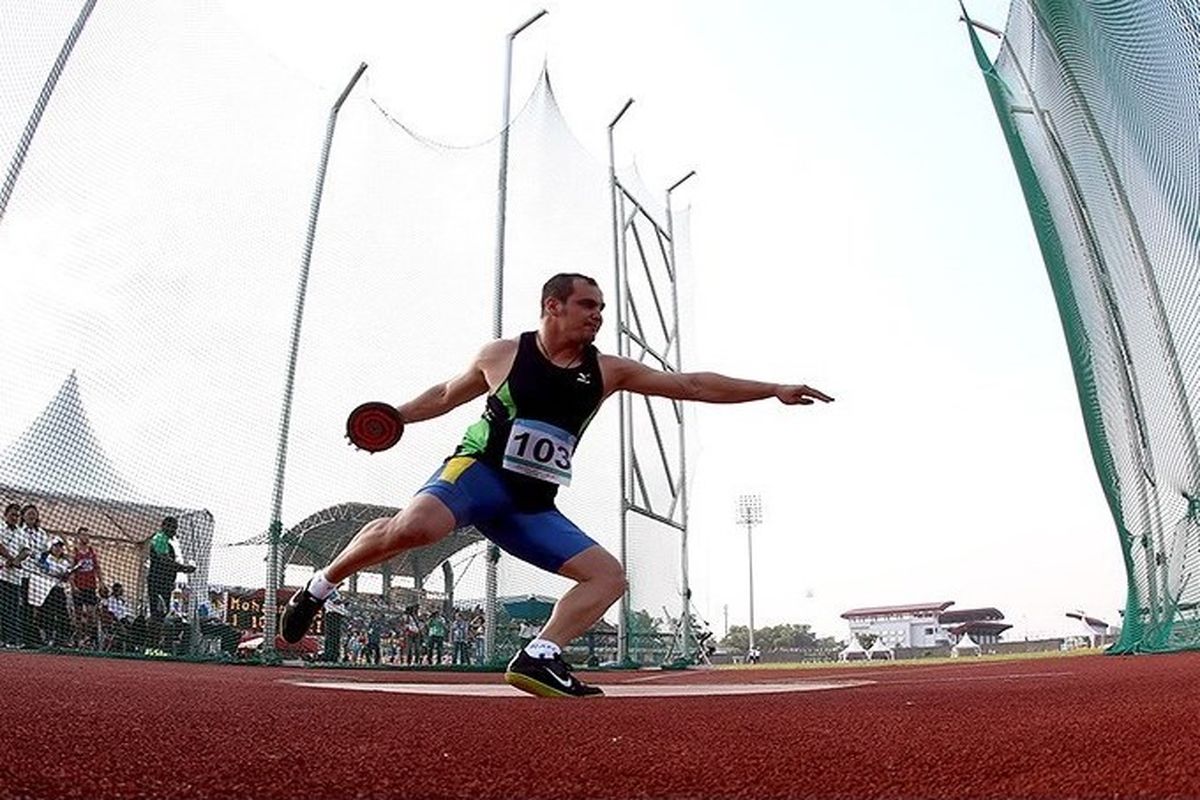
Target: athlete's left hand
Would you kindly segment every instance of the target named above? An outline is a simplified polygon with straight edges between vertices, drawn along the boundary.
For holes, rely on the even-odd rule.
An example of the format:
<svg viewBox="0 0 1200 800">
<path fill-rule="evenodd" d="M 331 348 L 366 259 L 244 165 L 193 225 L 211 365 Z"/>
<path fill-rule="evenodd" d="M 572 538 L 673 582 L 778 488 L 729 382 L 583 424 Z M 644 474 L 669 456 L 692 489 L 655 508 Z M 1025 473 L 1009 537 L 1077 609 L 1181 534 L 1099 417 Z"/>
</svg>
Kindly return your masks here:
<svg viewBox="0 0 1200 800">
<path fill-rule="evenodd" d="M 835 399 L 812 387 L 805 385 L 780 385 L 776 391 L 776 397 L 783 403 L 789 405 L 799 404 L 804 405 L 812 405 L 815 399 L 825 403 L 831 402 Z"/>
</svg>

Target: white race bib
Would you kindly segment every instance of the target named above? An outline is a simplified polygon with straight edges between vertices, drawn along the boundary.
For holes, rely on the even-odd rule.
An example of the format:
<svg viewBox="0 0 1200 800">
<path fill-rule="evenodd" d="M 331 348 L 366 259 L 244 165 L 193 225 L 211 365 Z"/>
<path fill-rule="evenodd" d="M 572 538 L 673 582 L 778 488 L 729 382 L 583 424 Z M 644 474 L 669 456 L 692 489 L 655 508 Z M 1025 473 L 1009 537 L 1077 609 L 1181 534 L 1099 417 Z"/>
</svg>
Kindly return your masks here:
<svg viewBox="0 0 1200 800">
<path fill-rule="evenodd" d="M 569 486 L 571 481 L 571 460 L 577 441 L 575 436 L 564 430 L 548 423 L 534 420 L 517 419 L 513 421 L 511 431 L 507 442 L 502 464 L 505 469 L 564 486 Z"/>
</svg>

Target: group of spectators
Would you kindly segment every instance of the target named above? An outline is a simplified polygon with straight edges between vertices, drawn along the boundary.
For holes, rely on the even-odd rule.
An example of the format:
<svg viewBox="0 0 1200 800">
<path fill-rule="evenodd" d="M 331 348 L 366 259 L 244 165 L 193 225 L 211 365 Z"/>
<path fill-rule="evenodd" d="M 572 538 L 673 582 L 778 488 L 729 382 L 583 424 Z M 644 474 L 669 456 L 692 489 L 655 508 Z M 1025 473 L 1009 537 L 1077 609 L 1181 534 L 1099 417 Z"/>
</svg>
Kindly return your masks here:
<svg viewBox="0 0 1200 800">
<path fill-rule="evenodd" d="M 34 649 L 44 647 L 125 650 L 160 647 L 177 573 L 194 571 L 194 567 L 177 562 L 172 542 L 178 523 L 173 517 L 166 517 L 150 543 L 150 565 L 147 585 L 150 614 L 135 614 L 122 583 L 106 584 L 100 559 L 86 526 L 78 527 L 69 542 L 63 535 L 49 533 L 43 528 L 37 504 L 10 503 L 5 506 L 3 525 L 0 529 L 0 645 L 6 648 Z"/>
<path fill-rule="evenodd" d="M 326 658 L 351 664 L 432 665 L 459 665 L 482 664 L 484 660 L 484 614 L 481 606 L 470 609 L 455 609 L 450 613 L 444 613 L 440 607 L 425 611 L 417 604 L 405 608 L 402 614 L 390 616 L 382 613 L 355 614 L 352 608 L 345 608 L 347 622 L 345 634 L 335 638 L 341 646 L 339 653 L 327 644 Z"/>
</svg>

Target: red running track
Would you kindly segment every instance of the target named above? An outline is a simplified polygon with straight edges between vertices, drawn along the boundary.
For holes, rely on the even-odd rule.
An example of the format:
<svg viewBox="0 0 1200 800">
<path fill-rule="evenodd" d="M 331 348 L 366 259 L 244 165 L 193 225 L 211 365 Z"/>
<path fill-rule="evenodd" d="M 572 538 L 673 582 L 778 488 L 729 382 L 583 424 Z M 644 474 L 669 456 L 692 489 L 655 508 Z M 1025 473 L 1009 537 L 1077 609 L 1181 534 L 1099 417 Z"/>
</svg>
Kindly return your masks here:
<svg viewBox="0 0 1200 800">
<path fill-rule="evenodd" d="M 604 683 L 774 683 L 825 678 L 875 681 L 872 685 L 823 691 L 745 696 L 547 700 L 523 697 L 454 697 L 323 690 L 292 685 L 288 679 L 498 684 L 500 675 L 332 671 L 124 661 L 0 652 L 0 798 L 284 798 L 291 800 L 393 797 L 416 798 L 877 798 L 1200 798 L 1200 654 L 1130 657 L 1085 656 L 943 665 L 904 664 L 820 670 L 742 670 L 598 674 L 589 679 Z"/>
</svg>

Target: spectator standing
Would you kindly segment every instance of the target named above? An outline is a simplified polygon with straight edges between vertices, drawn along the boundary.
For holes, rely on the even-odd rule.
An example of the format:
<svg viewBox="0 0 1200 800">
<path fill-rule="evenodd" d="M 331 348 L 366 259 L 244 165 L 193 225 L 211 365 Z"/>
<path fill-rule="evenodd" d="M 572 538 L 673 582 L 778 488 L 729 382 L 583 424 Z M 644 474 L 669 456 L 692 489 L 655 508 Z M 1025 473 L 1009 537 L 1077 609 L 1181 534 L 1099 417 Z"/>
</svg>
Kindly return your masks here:
<svg viewBox="0 0 1200 800">
<path fill-rule="evenodd" d="M 382 621 L 377 617 L 373 617 L 368 625 L 365 655 L 365 659 L 368 664 L 380 665 L 381 657 Z"/>
<path fill-rule="evenodd" d="M 40 512 L 35 504 L 27 504 L 21 510 L 22 527 L 25 533 L 29 553 L 22 563 L 23 573 L 21 593 L 23 647 L 33 649 L 41 647 L 41 640 L 35 615 L 35 608 L 41 604 L 31 602 L 34 583 L 41 573 L 38 562 L 41 557 L 49 548 L 49 538 L 40 524 Z"/>
<path fill-rule="evenodd" d="M 9 502 L 4 511 L 4 525 L 0 532 L 0 642 L 9 647 L 19 647 L 23 641 L 24 619 L 26 611 L 26 603 L 23 596 L 23 583 L 27 577 L 22 565 L 31 553 L 29 541 L 21 522 L 21 505 Z"/>
<path fill-rule="evenodd" d="M 421 634 L 422 624 L 418 610 L 414 606 L 406 615 L 404 624 L 406 649 L 406 665 L 420 664 L 421 650 Z"/>
<path fill-rule="evenodd" d="M 67 554 L 63 538 L 55 536 L 49 543 L 49 549 L 38 558 L 39 571 L 32 577 L 30 587 L 30 603 L 36 610 L 36 620 L 43 642 L 52 647 L 68 646 L 73 638 L 68 609 L 66 593 L 69 579 L 72 573 L 72 559 Z"/>
<path fill-rule="evenodd" d="M 446 626 L 440 610 L 435 609 L 431 614 L 427 624 L 428 643 L 427 652 L 429 665 L 440 665 L 444 659 L 443 649 L 446 633 Z"/>
<path fill-rule="evenodd" d="M 98 556 L 90 542 L 88 527 L 80 527 L 76 533 L 74 550 L 72 556 L 71 594 L 76 616 L 76 642 L 79 647 L 85 644 L 95 646 L 96 640 L 98 619 L 97 615 L 98 587 L 102 582 L 101 568 Z"/>
<path fill-rule="evenodd" d="M 470 624 L 471 636 L 474 644 L 475 658 L 475 663 L 482 666 L 485 662 L 485 650 L 486 652 L 485 635 L 486 619 L 482 607 L 476 605 Z"/>
<path fill-rule="evenodd" d="M 176 575 L 180 573 L 190 574 L 196 570 L 194 566 L 183 564 L 178 561 L 173 541 L 177 533 L 178 522 L 174 516 L 168 516 L 163 519 L 159 529 L 150 540 L 149 552 L 150 562 L 147 578 L 148 600 L 150 605 L 149 648 L 159 648 L 165 619 L 171 608 L 171 598 L 175 585 Z"/>
<path fill-rule="evenodd" d="M 468 644 L 469 626 L 463 610 L 456 610 L 450 633 L 452 650 L 452 665 L 468 665 L 470 661 Z"/>
</svg>

